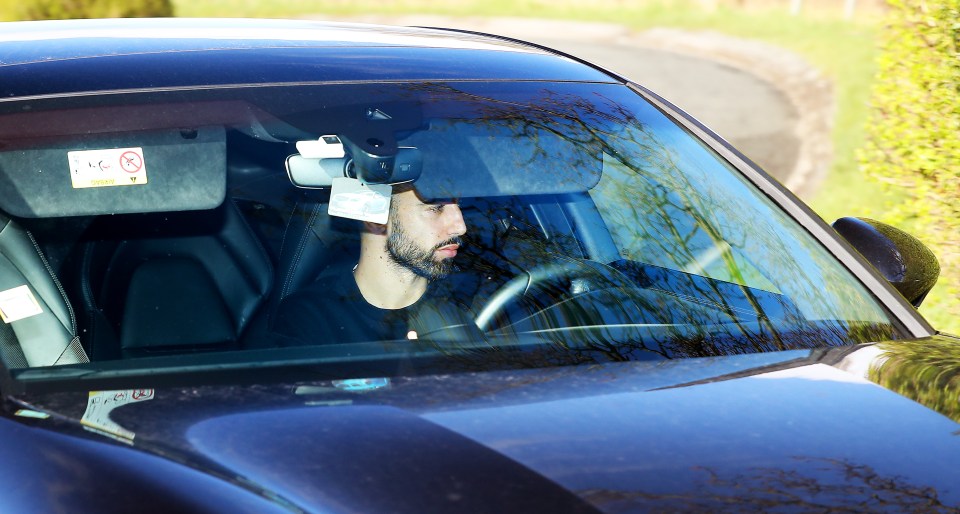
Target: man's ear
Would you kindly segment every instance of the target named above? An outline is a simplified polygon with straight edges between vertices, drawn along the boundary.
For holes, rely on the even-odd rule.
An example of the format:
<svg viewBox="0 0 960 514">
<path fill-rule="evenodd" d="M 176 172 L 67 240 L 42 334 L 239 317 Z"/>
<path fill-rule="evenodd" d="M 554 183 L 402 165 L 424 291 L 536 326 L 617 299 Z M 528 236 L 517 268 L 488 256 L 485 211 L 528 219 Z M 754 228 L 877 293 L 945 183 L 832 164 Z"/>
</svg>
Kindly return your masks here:
<svg viewBox="0 0 960 514">
<path fill-rule="evenodd" d="M 381 224 L 368 221 L 364 221 L 363 223 L 365 231 L 371 234 L 378 235 L 386 235 L 387 231 L 387 224 Z"/>
</svg>

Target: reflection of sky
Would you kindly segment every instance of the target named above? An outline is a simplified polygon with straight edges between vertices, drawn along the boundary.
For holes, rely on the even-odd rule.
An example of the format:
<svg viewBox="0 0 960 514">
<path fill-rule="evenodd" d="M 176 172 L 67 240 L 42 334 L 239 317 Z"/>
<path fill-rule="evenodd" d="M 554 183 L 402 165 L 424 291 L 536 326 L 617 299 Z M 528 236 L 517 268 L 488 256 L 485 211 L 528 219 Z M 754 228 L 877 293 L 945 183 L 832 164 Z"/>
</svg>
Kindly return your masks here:
<svg viewBox="0 0 960 514">
<path fill-rule="evenodd" d="M 250 41 L 277 41 L 289 47 L 297 42 L 324 43 L 343 46 L 348 44 L 409 46 L 487 49 L 525 53 L 536 52 L 518 45 L 494 44 L 475 38 L 464 37 L 452 38 L 443 33 L 424 33 L 398 27 L 386 30 L 372 30 L 345 24 L 282 20 L 259 20 L 253 25 L 242 20 L 179 20 L 175 26 L 164 20 L 139 19 L 126 21 L 126 25 L 120 26 L 99 20 L 92 20 L 69 24 L 59 21 L 46 24 L 41 31 L 37 27 L 14 25 L 5 28 L 4 41 L 41 41 L 49 39 L 126 38 L 135 40 L 152 39 L 172 40 L 172 48 L 178 47 L 176 40 L 197 40 L 224 41 L 218 46 L 239 47 L 251 47 Z"/>
<path fill-rule="evenodd" d="M 546 402 L 495 409 L 479 409 L 429 414 L 428 419 L 475 439 L 576 490 L 602 489 L 629 492 L 708 494 L 702 487 L 721 488 L 717 482 L 709 483 L 707 470 L 717 472 L 721 479 L 735 480 L 737 475 L 759 473 L 776 483 L 776 473 L 761 470 L 788 468 L 817 479 L 820 485 L 845 484 L 844 468 L 829 459 L 870 467 L 882 477 L 902 477 L 907 484 L 935 487 L 943 503 L 960 503 L 960 473 L 954 464 L 960 460 L 958 424 L 911 401 L 837 369 L 821 364 L 782 372 L 691 387 L 648 392 L 621 393 Z M 733 495 L 731 490 L 710 490 L 710 494 Z"/>
<path fill-rule="evenodd" d="M 621 362 L 590 366 L 588 370 L 583 366 L 572 366 L 533 370 L 506 371 L 480 375 L 473 380 L 466 380 L 457 374 L 444 376 L 443 389 L 453 398 L 442 409 L 475 409 L 483 405 L 497 405 L 550 403 L 573 396 L 592 398 L 621 391 L 649 391 L 748 371 L 760 367 L 776 365 L 805 358 L 811 354 L 809 350 L 790 351 L 749 354 L 721 357 L 680 359 L 665 361 L 641 361 Z M 458 397 L 468 398 L 468 401 L 456 401 Z"/>
<path fill-rule="evenodd" d="M 677 157 L 678 167 L 694 177 L 692 182 L 699 185 L 698 193 L 709 198 L 709 203 L 724 207 L 705 213 L 720 231 L 745 231 L 749 237 L 743 239 L 743 247 L 737 249 L 765 269 L 768 277 L 789 294 L 808 318 L 873 319 L 862 314 L 839 316 L 835 313 L 844 311 L 843 306 L 836 303 L 832 295 L 823 294 L 810 298 L 804 298 L 810 290 L 830 290 L 838 284 L 831 284 L 822 273 L 823 269 L 834 264 L 823 258 L 814 259 L 810 249 L 798 243 L 798 235 L 781 213 L 759 197 L 757 193 L 746 186 L 742 178 L 731 172 L 703 147 L 677 127 L 661 126 L 659 134 Z M 794 276 L 782 265 L 788 261 L 794 261 L 803 272 L 803 277 Z M 790 281 L 803 282 L 800 287 Z M 823 286 L 811 288 L 811 283 Z"/>
<path fill-rule="evenodd" d="M 682 269 L 687 262 L 665 263 L 664 259 L 682 258 L 688 252 L 695 254 L 714 244 L 705 233 L 696 233 L 697 220 L 705 220 L 731 245 L 742 267 L 745 258 L 797 304 L 808 319 L 833 319 L 885 321 L 886 317 L 869 298 L 864 288 L 798 226 L 722 161 L 683 130 L 650 106 L 632 105 L 644 125 L 644 130 L 629 130 L 611 144 L 622 146 L 621 153 L 661 184 L 687 198 L 681 202 L 694 212 L 687 213 L 675 208 L 667 212 L 683 240 L 663 241 L 670 234 L 660 234 L 659 244 L 666 244 L 669 251 L 658 248 L 642 251 L 640 260 L 675 269 Z M 620 245 L 634 246 L 646 244 L 637 239 L 637 223 L 659 223 L 654 215 L 640 221 L 629 215 L 624 219 L 619 196 L 626 190 L 634 197 L 653 193 L 638 191 L 640 187 L 650 188 L 631 171 L 615 174 L 618 165 L 606 161 L 604 173 L 608 183 L 597 189 L 613 196 L 610 205 L 603 205 L 603 198 L 595 198 Z M 767 283 L 755 276 L 746 283 L 754 288 L 769 289 Z M 713 278 L 737 282 L 720 271 Z M 750 265 L 740 272 L 754 271 Z"/>
</svg>

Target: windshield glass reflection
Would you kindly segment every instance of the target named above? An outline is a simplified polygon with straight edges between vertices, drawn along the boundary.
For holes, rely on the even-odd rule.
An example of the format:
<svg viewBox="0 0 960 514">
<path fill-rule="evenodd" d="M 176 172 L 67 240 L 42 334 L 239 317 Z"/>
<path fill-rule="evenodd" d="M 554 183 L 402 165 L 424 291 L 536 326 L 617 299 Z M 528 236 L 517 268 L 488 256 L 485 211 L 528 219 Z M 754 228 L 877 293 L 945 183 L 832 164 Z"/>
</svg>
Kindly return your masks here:
<svg viewBox="0 0 960 514">
<path fill-rule="evenodd" d="M 1 115 L 25 123 L 27 138 L 5 133 L 0 165 L 20 163 L 24 156 L 56 164 L 66 148 L 141 148 L 154 190 L 136 186 L 91 191 L 104 201 L 95 204 L 66 195 L 57 216 L 42 213 L 17 219 L 32 230 L 79 312 L 77 340 L 93 362 L 138 360 L 188 355 L 187 364 L 207 365 L 224 352 L 302 347 L 342 346 L 341 358 L 370 354 L 379 343 L 384 359 L 430 353 L 457 370 L 740 354 L 850 344 L 902 337 L 898 327 L 863 286 L 818 242 L 713 151 L 630 90 L 617 84 L 473 83 L 351 84 L 216 88 L 39 101 L 35 124 L 18 109 Z M 47 178 L 11 176 L 4 203 L 20 203 Z M 90 133 L 64 121 L 82 112 L 113 120 Z M 208 205 L 222 192 L 223 202 L 212 210 Z M 352 181 L 346 194 L 336 190 L 343 181 Z M 362 352 L 348 347 L 370 342 Z"/>
</svg>

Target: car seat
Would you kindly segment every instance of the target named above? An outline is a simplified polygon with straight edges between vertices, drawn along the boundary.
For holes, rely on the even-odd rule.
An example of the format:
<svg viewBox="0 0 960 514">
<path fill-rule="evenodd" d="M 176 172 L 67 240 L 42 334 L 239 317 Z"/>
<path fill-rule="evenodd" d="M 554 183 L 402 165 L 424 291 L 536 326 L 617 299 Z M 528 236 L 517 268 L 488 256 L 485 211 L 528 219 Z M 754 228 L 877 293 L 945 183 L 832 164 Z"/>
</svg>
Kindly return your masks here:
<svg viewBox="0 0 960 514">
<path fill-rule="evenodd" d="M 0 310 L 3 314 L 3 320 L 0 324 L 0 354 L 7 366 L 13 368 L 56 365 L 87 362 L 87 357 L 77 337 L 77 327 L 73 310 L 57 278 L 52 271 L 32 235 L 13 220 L 0 213 Z"/>
<path fill-rule="evenodd" d="M 286 218 L 286 224 L 279 252 L 275 285 L 259 314 L 258 319 L 244 341 L 244 347 L 251 348 L 274 346 L 271 333 L 273 318 L 282 300 L 312 282 L 329 270 L 343 266 L 353 267 L 359 258 L 359 236 L 362 225 L 358 221 L 327 215 L 329 191 L 305 190 L 300 192 L 300 196 Z"/>
<path fill-rule="evenodd" d="M 80 278 L 91 357 L 95 360 L 236 348 L 241 337 L 273 286 L 273 266 L 265 250 L 232 201 L 228 200 L 214 210 L 101 216 L 88 230 L 82 253 Z"/>
</svg>

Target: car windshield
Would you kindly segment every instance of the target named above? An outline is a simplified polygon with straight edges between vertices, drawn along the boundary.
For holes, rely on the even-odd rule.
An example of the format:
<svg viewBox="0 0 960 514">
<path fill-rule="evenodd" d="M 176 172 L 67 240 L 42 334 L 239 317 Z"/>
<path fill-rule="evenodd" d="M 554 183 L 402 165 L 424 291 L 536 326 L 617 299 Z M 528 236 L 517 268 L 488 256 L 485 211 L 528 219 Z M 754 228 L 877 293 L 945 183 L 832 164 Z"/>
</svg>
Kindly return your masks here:
<svg viewBox="0 0 960 514">
<path fill-rule="evenodd" d="M 841 345 L 903 337 L 905 333 L 858 280 L 810 234 L 712 149 L 629 88 L 618 84 L 474 81 L 466 82 L 261 85 L 38 98 L 0 103 L 0 205 L 7 230 L 23 236 L 23 263 L 7 255 L 0 309 L 4 314 L 3 361 L 21 379 L 110 374 L 141 378 L 194 369 L 258 369 L 302 363 L 310 373 L 350 376 L 416 372 L 420 369 L 478 369 L 723 355 Z M 407 272 L 427 289 L 413 303 L 396 308 L 379 304 L 362 282 L 361 250 L 381 252 L 391 244 L 386 270 Z M 417 219 L 445 219 L 445 233 L 398 220 L 407 204 L 413 198 Z M 386 278 L 374 282 L 386 295 L 405 286 Z"/>
</svg>

